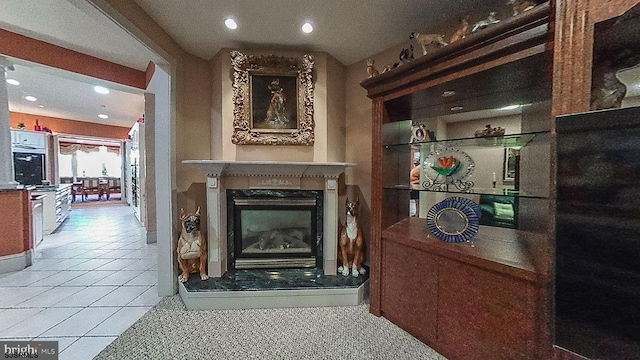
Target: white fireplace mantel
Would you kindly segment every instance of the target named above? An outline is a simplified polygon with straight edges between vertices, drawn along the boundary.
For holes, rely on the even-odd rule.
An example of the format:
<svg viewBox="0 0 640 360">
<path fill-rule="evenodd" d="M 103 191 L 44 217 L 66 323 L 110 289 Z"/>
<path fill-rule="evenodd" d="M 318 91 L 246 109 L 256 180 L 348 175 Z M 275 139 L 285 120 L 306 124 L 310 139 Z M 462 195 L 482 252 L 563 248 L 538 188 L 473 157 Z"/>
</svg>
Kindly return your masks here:
<svg viewBox="0 0 640 360">
<path fill-rule="evenodd" d="M 194 165 L 201 171 L 211 177 L 232 176 L 273 176 L 296 177 L 318 177 L 337 178 L 348 167 L 357 165 L 353 163 L 333 162 L 299 162 L 277 161 L 235 161 L 213 160 L 185 160 L 181 163 Z"/>
<path fill-rule="evenodd" d="M 235 161 L 213 160 L 183 160 L 183 164 L 191 164 L 207 175 L 207 185 L 208 260 L 209 266 L 208 272 L 210 277 L 219 277 L 227 271 L 227 246 L 226 189 L 302 189 L 301 178 L 314 178 L 321 179 L 319 185 L 316 181 L 306 184 L 304 188 L 308 190 L 320 190 L 324 191 L 323 242 L 323 268 L 325 275 L 336 275 L 337 267 L 337 238 L 331 234 L 337 234 L 339 221 L 338 188 L 338 177 L 344 172 L 347 167 L 357 166 L 353 163 L 333 162 L 299 162 L 277 161 Z M 250 179 L 247 183 L 240 184 L 226 181 L 234 177 Z"/>
</svg>

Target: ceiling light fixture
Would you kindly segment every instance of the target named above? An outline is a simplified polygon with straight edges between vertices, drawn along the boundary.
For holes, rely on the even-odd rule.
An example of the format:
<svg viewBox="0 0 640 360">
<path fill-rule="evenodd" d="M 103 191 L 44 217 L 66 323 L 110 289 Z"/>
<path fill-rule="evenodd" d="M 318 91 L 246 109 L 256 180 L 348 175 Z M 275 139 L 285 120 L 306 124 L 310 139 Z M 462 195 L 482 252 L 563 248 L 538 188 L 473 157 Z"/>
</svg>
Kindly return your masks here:
<svg viewBox="0 0 640 360">
<path fill-rule="evenodd" d="M 506 106 L 498 109 L 501 111 L 505 111 L 514 110 L 520 107 L 520 105 L 508 105 L 510 106 Z"/>
<path fill-rule="evenodd" d="M 463 109 L 463 106 L 454 106 L 449 109 L 452 111 L 459 111 Z"/>
<path fill-rule="evenodd" d="M 28 101 L 33 102 L 37 101 L 37 98 L 33 96 L 27 95 L 29 96 L 25 96 L 24 99 Z"/>
<path fill-rule="evenodd" d="M 6 79 L 6 81 L 8 84 L 15 85 L 19 85 L 20 83 L 20 82 L 14 79 Z"/>
<path fill-rule="evenodd" d="M 108 119 L 109 117 L 108 115 L 104 114 L 98 114 L 98 117 L 102 119 Z"/>
<path fill-rule="evenodd" d="M 305 22 L 302 26 L 302 28 L 301 28 L 304 33 L 308 34 L 312 32 L 313 32 L 314 29 L 313 25 L 309 22 Z"/>
<path fill-rule="evenodd" d="M 447 90 L 442 93 L 442 97 L 450 97 L 455 95 L 456 93 L 455 91 L 451 90 Z"/>
<path fill-rule="evenodd" d="M 104 87 L 100 86 L 94 86 L 93 88 L 95 92 L 99 93 L 100 94 L 107 94 L 111 91 L 110 90 Z"/>
<path fill-rule="evenodd" d="M 224 23 L 227 28 L 233 30 L 237 28 L 238 26 L 236 21 L 232 18 L 227 18 Z"/>
</svg>

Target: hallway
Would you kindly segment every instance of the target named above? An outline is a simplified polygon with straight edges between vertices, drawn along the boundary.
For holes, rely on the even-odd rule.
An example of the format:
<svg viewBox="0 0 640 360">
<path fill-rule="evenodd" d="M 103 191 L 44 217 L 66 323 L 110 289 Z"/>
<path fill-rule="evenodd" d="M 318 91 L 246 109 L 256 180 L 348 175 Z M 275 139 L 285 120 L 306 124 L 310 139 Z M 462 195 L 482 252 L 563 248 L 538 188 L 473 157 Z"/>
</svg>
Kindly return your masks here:
<svg viewBox="0 0 640 360">
<path fill-rule="evenodd" d="M 119 204 L 99 206 L 74 207 L 69 217 L 56 233 L 46 236 L 37 249 L 37 258 L 32 266 L 18 272 L 0 275 L 0 340 L 22 340 L 35 339 L 59 341 L 60 359 L 91 359 L 159 301 L 157 294 L 157 253 L 155 244 L 147 245 L 141 239 L 142 229 L 135 217 L 131 207 Z"/>
</svg>

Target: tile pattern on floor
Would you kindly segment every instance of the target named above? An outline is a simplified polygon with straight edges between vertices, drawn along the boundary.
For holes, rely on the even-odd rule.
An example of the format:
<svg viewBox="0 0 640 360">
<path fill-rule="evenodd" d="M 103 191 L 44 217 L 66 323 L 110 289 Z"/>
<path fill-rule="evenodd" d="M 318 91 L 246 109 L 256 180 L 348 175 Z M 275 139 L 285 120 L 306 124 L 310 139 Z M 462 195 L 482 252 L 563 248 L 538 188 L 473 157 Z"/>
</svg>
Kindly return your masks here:
<svg viewBox="0 0 640 360">
<path fill-rule="evenodd" d="M 157 294 L 157 252 L 155 244 L 145 244 L 142 238 L 143 230 L 134 216 L 132 208 L 124 205 L 108 205 L 100 207 L 74 207 L 68 219 L 56 233 L 46 236 L 38 248 L 35 263 L 22 271 L 0 275 L 0 340 L 59 340 L 60 359 L 91 359 L 142 316 L 160 300 Z"/>
</svg>

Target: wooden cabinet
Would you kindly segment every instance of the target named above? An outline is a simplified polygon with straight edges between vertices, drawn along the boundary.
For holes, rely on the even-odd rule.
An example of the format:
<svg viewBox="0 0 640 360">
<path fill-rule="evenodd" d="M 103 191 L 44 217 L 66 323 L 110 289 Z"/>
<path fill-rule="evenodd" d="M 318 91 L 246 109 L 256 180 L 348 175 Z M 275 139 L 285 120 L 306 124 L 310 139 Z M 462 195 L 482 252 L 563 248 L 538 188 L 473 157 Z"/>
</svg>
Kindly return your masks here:
<svg viewBox="0 0 640 360">
<path fill-rule="evenodd" d="M 407 218 L 384 230 L 382 237 L 381 315 L 385 317 L 450 359 L 544 359 L 550 350 L 547 327 L 550 315 L 545 289 L 550 281 L 550 275 L 539 271 L 525 248 L 527 243 L 546 241 L 547 235 L 494 227 L 484 227 L 472 245 L 468 243 L 456 244 L 446 243 L 425 231 L 423 218 Z"/>
<path fill-rule="evenodd" d="M 438 294 L 438 258 L 427 253 L 416 256 L 415 249 L 403 244 L 391 241 L 382 241 L 383 257 L 382 266 L 385 270 L 382 275 L 382 297 L 381 302 L 382 312 L 384 316 L 401 327 L 414 336 L 427 343 L 436 342 Z M 406 286 L 411 283 L 411 287 Z"/>
<path fill-rule="evenodd" d="M 546 359 L 551 357 L 552 345 L 550 314 L 554 206 L 553 119 L 551 115 L 552 65 L 550 18 L 552 8 L 546 3 L 528 12 L 512 18 L 390 71 L 361 82 L 373 101 L 372 200 L 372 237 L 370 245 L 371 279 L 371 312 L 387 318 L 450 359 Z M 469 242 L 447 243 L 435 237 L 427 226 L 427 211 L 435 204 L 451 196 L 465 197 L 481 204 L 484 199 L 505 196 L 510 200 L 510 212 L 497 205 L 493 210 L 498 221 L 483 225 Z M 470 167 L 473 172 L 462 184 L 452 182 L 442 186 L 434 186 L 426 174 L 430 167 L 426 160 L 443 151 L 464 152 L 475 162 Z M 505 136 L 474 138 L 474 130 L 482 130 L 486 125 L 506 127 Z M 412 139 L 412 126 L 422 123 L 435 139 Z M 419 185 L 412 184 L 410 174 L 415 162 L 421 167 Z M 515 164 L 508 163 L 511 150 L 517 152 Z M 414 218 L 410 209 L 416 201 L 418 209 Z M 509 113 L 510 105 L 515 105 L 515 112 Z"/>
</svg>

